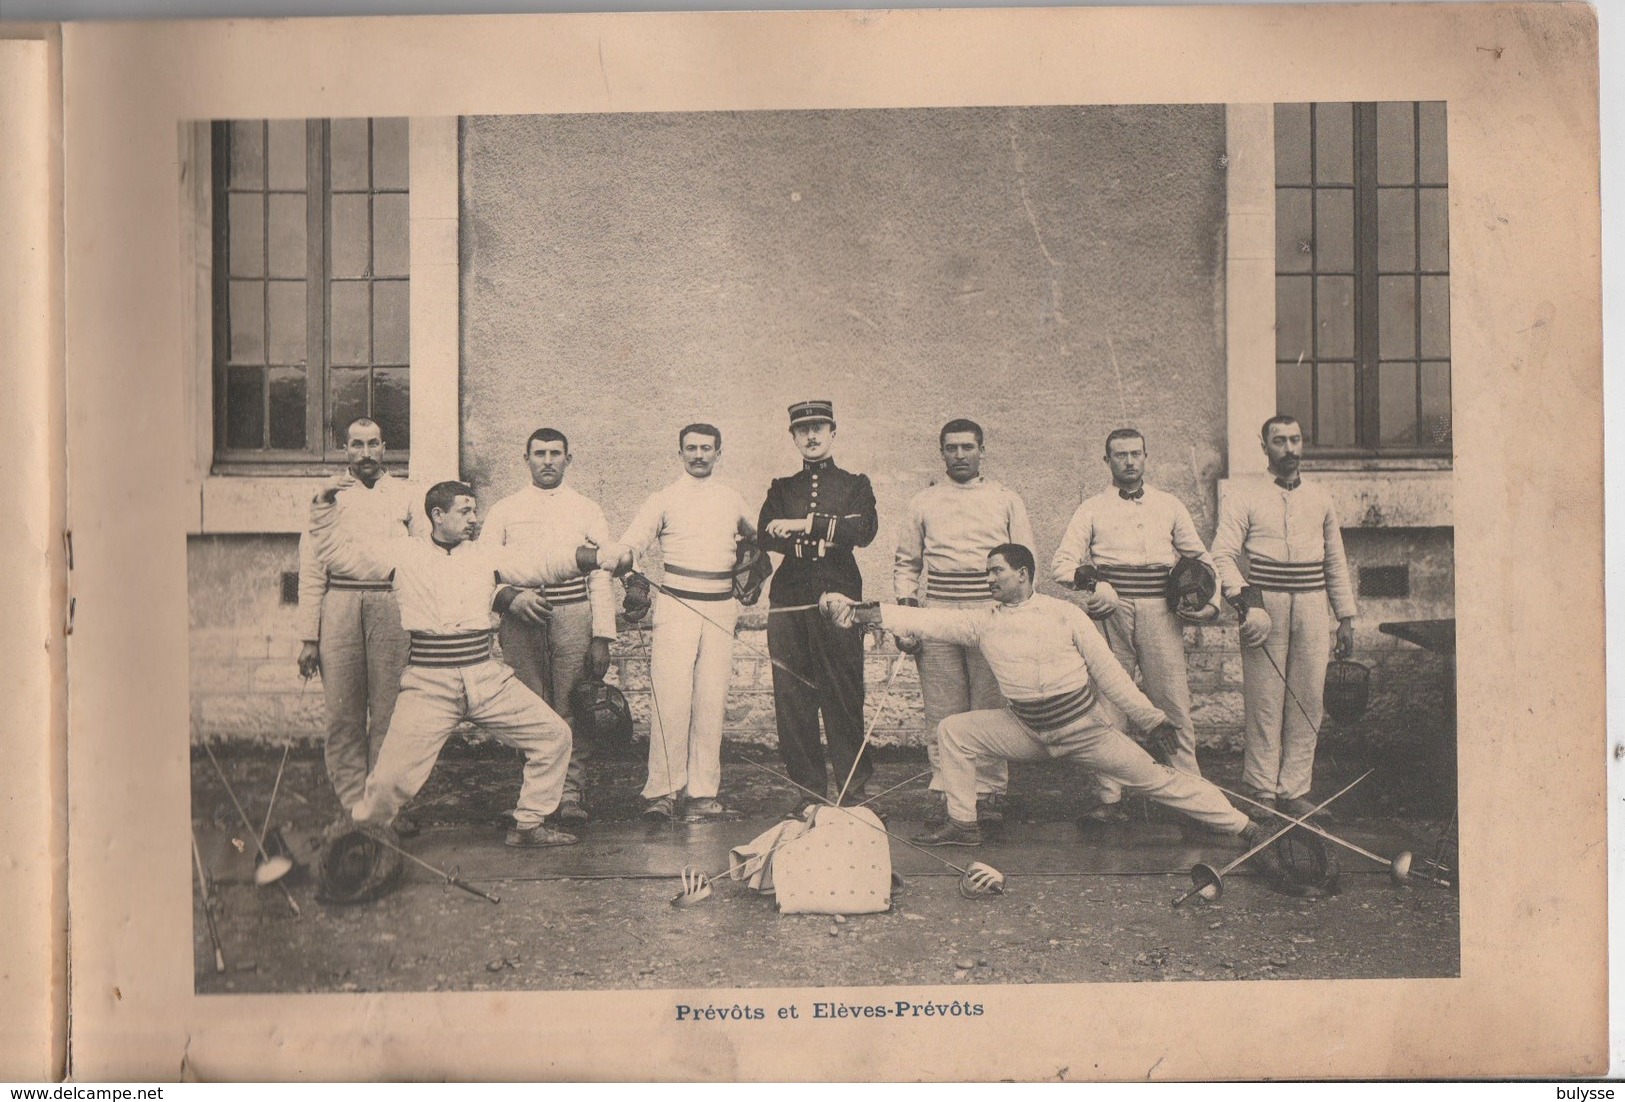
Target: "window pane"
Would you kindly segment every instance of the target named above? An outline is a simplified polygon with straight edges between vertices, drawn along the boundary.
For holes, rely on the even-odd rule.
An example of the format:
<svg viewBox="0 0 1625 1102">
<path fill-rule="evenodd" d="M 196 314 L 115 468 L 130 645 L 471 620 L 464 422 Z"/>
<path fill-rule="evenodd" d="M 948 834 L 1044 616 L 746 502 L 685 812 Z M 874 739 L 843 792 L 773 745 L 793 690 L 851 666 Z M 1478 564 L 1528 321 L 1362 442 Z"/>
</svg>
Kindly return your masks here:
<svg viewBox="0 0 1625 1102">
<path fill-rule="evenodd" d="M 409 404 L 409 373 L 403 368 L 375 369 L 372 375 L 372 395 L 371 416 L 379 425 L 387 447 L 403 451 L 410 447 Z"/>
<path fill-rule="evenodd" d="M 265 251 L 264 246 L 264 196 L 254 193 L 233 193 L 228 196 L 229 218 L 228 238 L 229 272 L 231 276 L 260 276 L 264 274 Z"/>
<path fill-rule="evenodd" d="M 1345 359 L 1354 357 L 1355 326 L 1354 315 L 1354 278 L 1347 276 L 1318 277 L 1316 307 L 1318 343 L 1315 356 L 1320 359 Z"/>
<path fill-rule="evenodd" d="M 1449 276 L 1430 276 L 1421 278 L 1421 356 L 1445 358 L 1450 357 L 1450 331 Z"/>
<path fill-rule="evenodd" d="M 404 118 L 383 118 L 373 120 L 373 186 L 378 189 L 406 189 L 408 185 L 408 121 Z"/>
<path fill-rule="evenodd" d="M 368 128 L 366 119 L 334 119 L 330 125 L 330 161 L 331 187 L 334 191 L 365 190 L 369 185 Z"/>
<path fill-rule="evenodd" d="M 1301 361 L 1312 357 L 1311 333 L 1312 329 L 1311 286 L 1310 277 L 1284 276 L 1276 279 L 1276 303 L 1277 361 Z"/>
<path fill-rule="evenodd" d="M 231 362 L 259 364 L 264 363 L 264 284 L 260 281 L 243 281 L 235 280 L 230 283 L 228 298 L 229 328 L 229 354 Z"/>
<path fill-rule="evenodd" d="M 1377 126 L 1378 184 L 1409 184 L 1414 182 L 1414 105 L 1408 103 L 1380 103 L 1376 104 Z"/>
<path fill-rule="evenodd" d="M 289 365 L 304 364 L 308 360 L 307 339 L 307 307 L 306 284 L 303 280 L 295 281 L 274 281 L 269 284 L 268 297 L 269 363 Z"/>
<path fill-rule="evenodd" d="M 374 362 L 381 364 L 407 364 L 409 359 L 409 285 L 405 280 L 393 281 L 378 281 L 373 284 L 374 326 Z"/>
<path fill-rule="evenodd" d="M 1380 444 L 1384 446 L 1402 446 L 1416 444 L 1416 365 L 1408 363 L 1382 363 L 1378 372 Z"/>
<path fill-rule="evenodd" d="M 404 194 L 380 194 L 373 197 L 373 274 L 377 276 L 405 276 L 409 271 L 408 197 Z"/>
<path fill-rule="evenodd" d="M 1314 435 L 1311 380 L 1313 368 L 1310 364 L 1285 363 L 1277 365 L 1277 395 L 1275 409 L 1280 412 L 1299 416 L 1308 440 L 1314 441 Z"/>
<path fill-rule="evenodd" d="M 328 372 L 329 384 L 329 426 L 330 440 L 339 440 L 350 423 L 357 418 L 370 416 L 368 404 L 368 369 L 332 369 Z M 386 446 L 395 446 L 385 431 Z"/>
<path fill-rule="evenodd" d="M 1379 356 L 1383 360 L 1408 358 L 1416 356 L 1416 278 L 1409 276 L 1380 277 L 1378 284 L 1378 308 Z"/>
<path fill-rule="evenodd" d="M 264 125 L 261 120 L 235 121 L 230 124 L 230 187 L 257 190 L 264 188 Z"/>
<path fill-rule="evenodd" d="M 273 368 L 268 371 L 270 387 L 269 392 L 270 446 L 276 449 L 304 449 L 306 442 L 306 382 L 304 370 L 299 368 Z"/>
<path fill-rule="evenodd" d="M 1450 363 L 1424 363 L 1421 367 L 1421 390 L 1423 443 L 1432 446 L 1441 446 L 1451 444 L 1453 437 L 1451 404 Z"/>
<path fill-rule="evenodd" d="M 1352 364 L 1322 364 L 1316 367 L 1318 407 L 1316 413 L 1316 443 L 1323 446 L 1350 446 L 1355 443 L 1354 422 L 1354 368 Z"/>
<path fill-rule="evenodd" d="M 338 364 L 368 364 L 370 360 L 370 333 L 369 284 L 364 281 L 332 281 L 330 285 L 330 321 L 329 344 L 331 362 Z"/>
<path fill-rule="evenodd" d="M 1419 134 L 1420 184 L 1447 184 L 1447 142 L 1446 105 L 1442 102 L 1425 102 L 1420 104 Z"/>
<path fill-rule="evenodd" d="M 278 190 L 304 190 L 307 186 L 307 128 L 304 120 L 276 120 L 268 123 L 268 149 L 269 187 Z"/>
<path fill-rule="evenodd" d="M 1448 242 L 1448 192 L 1442 189 L 1424 189 L 1419 192 L 1420 212 L 1419 229 L 1421 266 L 1423 270 L 1449 271 Z"/>
<path fill-rule="evenodd" d="M 329 248 L 332 270 L 333 277 L 363 277 L 367 275 L 370 249 L 369 214 L 369 196 L 365 194 L 333 195 L 331 202 L 331 237 Z"/>
<path fill-rule="evenodd" d="M 227 370 L 226 419 L 226 447 L 230 449 L 257 449 L 263 447 L 263 370 L 259 368 L 232 367 Z"/>
<path fill-rule="evenodd" d="M 1314 104 L 1315 136 L 1316 182 L 1322 184 L 1353 184 L 1353 109 L 1350 103 Z"/>
<path fill-rule="evenodd" d="M 1414 272 L 1416 268 L 1416 193 L 1409 188 L 1385 188 L 1377 188 L 1377 270 L 1385 272 Z"/>
<path fill-rule="evenodd" d="M 1306 185 L 1311 183 L 1309 105 L 1305 103 L 1275 104 L 1274 117 L 1275 139 L 1275 163 L 1276 181 L 1278 185 Z"/>
<path fill-rule="evenodd" d="M 1276 190 L 1276 271 L 1291 272 L 1306 272 L 1311 270 L 1313 258 L 1312 252 L 1311 191 L 1307 189 L 1283 189 Z"/>
<path fill-rule="evenodd" d="M 1315 228 L 1314 245 L 1317 270 L 1323 272 L 1352 272 L 1354 268 L 1353 229 L 1353 191 L 1345 189 L 1320 189 L 1315 194 Z"/>
<path fill-rule="evenodd" d="M 270 276 L 303 278 L 307 271 L 307 199 L 305 194 L 274 194 L 269 197 L 269 254 Z"/>
</svg>

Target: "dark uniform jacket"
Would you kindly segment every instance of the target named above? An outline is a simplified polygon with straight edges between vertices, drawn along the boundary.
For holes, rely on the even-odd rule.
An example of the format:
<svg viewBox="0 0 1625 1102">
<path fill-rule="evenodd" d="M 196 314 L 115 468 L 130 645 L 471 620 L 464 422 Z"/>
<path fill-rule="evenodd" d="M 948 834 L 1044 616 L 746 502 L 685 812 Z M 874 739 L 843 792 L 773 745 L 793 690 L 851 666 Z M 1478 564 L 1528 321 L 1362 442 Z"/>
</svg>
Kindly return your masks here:
<svg viewBox="0 0 1625 1102">
<path fill-rule="evenodd" d="M 770 603 L 783 606 L 816 602 L 824 592 L 838 592 L 857 600 L 862 598 L 862 582 L 852 548 L 867 546 L 879 531 L 875 498 L 868 476 L 839 469 L 831 458 L 805 465 L 798 474 L 772 481 L 757 524 L 760 548 L 785 556 L 771 584 Z M 803 519 L 813 517 L 811 534 L 778 539 L 767 534 L 767 524 L 774 519 Z"/>
</svg>

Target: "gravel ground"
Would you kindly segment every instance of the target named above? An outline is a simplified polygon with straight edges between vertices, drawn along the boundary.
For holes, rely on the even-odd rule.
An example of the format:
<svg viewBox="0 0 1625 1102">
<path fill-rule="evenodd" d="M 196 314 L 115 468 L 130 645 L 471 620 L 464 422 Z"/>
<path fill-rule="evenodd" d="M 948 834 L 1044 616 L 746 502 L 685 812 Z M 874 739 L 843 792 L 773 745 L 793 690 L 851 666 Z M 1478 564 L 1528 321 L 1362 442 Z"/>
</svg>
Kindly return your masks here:
<svg viewBox="0 0 1625 1102">
<path fill-rule="evenodd" d="M 1182 875 L 1030 875 L 1013 878 L 1004 897 L 967 901 L 959 896 L 954 875 L 913 876 L 894 894 L 890 913 L 844 917 L 778 915 L 770 899 L 727 881 L 702 905 L 680 909 L 667 906 L 677 886 L 668 879 L 508 881 L 480 885 L 502 897 L 499 906 L 417 879 L 372 905 L 336 908 L 316 903 L 309 877 L 297 873 L 286 884 L 302 910 L 294 919 L 280 891 L 220 880 L 213 895 L 228 970 L 217 975 L 199 894 L 194 890 L 197 985 L 199 992 L 658 989 L 1296 978 L 1450 977 L 1460 971 L 1457 896 L 1424 883 L 1397 889 L 1382 875 L 1345 875 L 1342 893 L 1313 901 L 1280 896 L 1242 875 L 1229 879 L 1221 901 L 1172 909 L 1168 901 L 1190 884 Z M 1453 798 L 1417 763 L 1391 757 L 1371 764 L 1346 755 L 1342 762 L 1325 755 L 1315 791 L 1330 793 L 1373 764 L 1377 771 L 1337 805 L 1340 826 L 1381 829 L 1430 854 L 1453 809 Z M 518 786 L 518 758 L 506 748 L 452 743 L 410 812 L 426 826 L 473 828 L 471 845 L 496 844 Z M 290 757 L 274 820 L 290 834 L 319 829 L 338 815 L 317 750 L 305 749 Z M 1062 766 L 1011 767 L 1011 819 L 1016 822 L 1063 823 L 1075 814 L 1076 773 Z M 593 811 L 600 822 L 631 820 L 640 809 L 641 762 L 632 754 L 594 763 Z M 785 806 L 794 789 L 732 753 L 724 767 L 727 802 L 745 815 L 766 816 Z M 220 762 L 257 823 L 270 793 L 279 755 L 265 750 L 234 750 Z M 236 829 L 236 813 L 206 756 L 193 761 L 193 819 L 203 837 Z M 921 778 L 878 802 L 897 820 L 919 820 L 929 805 Z M 896 753 L 879 759 L 872 794 L 925 769 L 924 756 Z M 1203 773 L 1225 786 L 1239 775 L 1239 756 L 1203 756 Z M 1144 819 L 1163 819 L 1160 809 L 1136 809 Z M 957 849 L 949 857 L 974 860 L 979 852 Z"/>
</svg>

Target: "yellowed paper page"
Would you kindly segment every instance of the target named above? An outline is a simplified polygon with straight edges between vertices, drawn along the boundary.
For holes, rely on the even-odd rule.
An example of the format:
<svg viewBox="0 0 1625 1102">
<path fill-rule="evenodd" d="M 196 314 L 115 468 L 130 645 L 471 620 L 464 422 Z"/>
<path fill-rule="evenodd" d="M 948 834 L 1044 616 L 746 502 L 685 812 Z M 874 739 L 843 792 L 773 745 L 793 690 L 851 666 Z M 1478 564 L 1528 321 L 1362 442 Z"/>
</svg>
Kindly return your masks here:
<svg viewBox="0 0 1625 1102">
<path fill-rule="evenodd" d="M 1578 4 L 1455 7 L 682 14 L 67 27 L 65 37 L 68 366 L 76 598 L 70 767 L 74 1074 L 88 1078 L 1170 1079 L 1588 1074 L 1607 1067 L 1599 283 L 1596 21 Z M 374 908 L 319 906 L 308 884 L 254 891 L 238 881 L 253 849 L 202 748 L 219 749 L 249 819 L 265 812 L 270 775 L 243 763 L 321 730 L 316 695 L 294 675 L 300 640 L 286 580 L 311 493 L 345 461 L 311 395 L 301 348 L 326 350 L 331 387 L 366 370 L 376 417 L 410 442 L 410 481 L 471 478 L 482 510 L 523 484 L 522 434 L 555 415 L 578 426 L 573 484 L 601 498 L 617 536 L 645 497 L 676 477 L 676 429 L 711 410 L 728 443 L 721 470 L 754 516 L 771 479 L 796 470 L 784 410 L 808 397 L 835 401 L 844 462 L 873 477 L 882 535 L 857 554 L 869 595 L 889 600 L 892 553 L 909 498 L 941 471 L 936 427 L 971 403 L 990 422 L 989 465 L 1026 495 L 1042 574 L 1077 503 L 1105 486 L 1097 442 L 1125 420 L 1145 429 L 1157 478 L 1186 501 L 1204 542 L 1263 463 L 1255 428 L 1293 391 L 1282 277 L 1346 278 L 1338 266 L 1295 267 L 1315 246 L 1282 235 L 1287 125 L 1309 103 L 1379 143 L 1365 183 L 1311 180 L 1369 197 L 1374 218 L 1407 187 L 1410 237 L 1367 234 L 1371 279 L 1395 278 L 1388 251 L 1411 249 L 1412 312 L 1367 319 L 1370 341 L 1412 341 L 1381 356 L 1347 422 L 1374 455 L 1336 446 L 1341 406 L 1317 407 L 1320 467 L 1357 566 L 1409 567 L 1414 600 L 1362 591 L 1356 645 L 1395 660 L 1402 652 L 1375 621 L 1432 622 L 1421 588 L 1445 577 L 1455 684 L 1414 689 L 1418 710 L 1457 697 L 1445 767 L 1459 779 L 1459 898 L 1422 883 L 1394 893 L 1365 865 L 1342 896 L 1290 912 L 1239 876 L 1217 912 L 1168 908 L 1182 875 L 1102 876 L 1114 918 L 1022 942 L 1055 869 L 1012 872 L 1003 898 L 959 901 L 935 858 L 892 847 L 923 868 L 886 925 L 787 917 L 723 884 L 706 911 L 667 908 L 676 877 L 546 880 L 556 853 L 513 855 L 485 822 L 457 866 L 500 904 L 437 888 L 426 872 Z M 367 148 L 371 174 L 272 231 L 278 163 L 346 173 Z M 1203 700 L 1239 734 L 1242 687 L 1234 628 L 1203 628 Z M 327 339 L 261 319 L 278 280 L 368 281 L 326 292 Z M 1257 909 L 1273 945 L 1237 980 L 1191 948 Z M 183 821 L 190 817 L 226 908 L 227 970 L 216 973 Z M 1426 964 L 1354 964 L 1391 920 L 1397 941 L 1447 931 Z M 1448 120 L 1448 201 L 1418 137 L 1405 154 L 1382 142 L 1388 117 L 1418 133 Z M 659 702 L 634 628 L 614 653 L 642 724 Z M 345 296 L 400 296 L 399 234 L 409 243 L 410 305 L 347 330 Z M 771 700 L 762 616 L 740 630 L 734 678 Z M 572 931 L 611 918 L 631 932 L 613 953 L 572 959 Z M 410 335 L 410 412 L 377 398 L 407 365 L 386 356 L 395 323 Z M 1315 923 L 1349 901 L 1375 906 L 1357 943 Z M 912 927 L 922 936 L 882 972 L 859 948 Z M 312 751 L 293 790 L 322 810 L 337 806 Z M 901 1002 L 957 1015 L 820 1016 L 815 1004 L 895 1008 Z M 668 945 L 719 949 L 715 969 L 667 970 Z M 1447 213 L 1449 290 L 1419 251 Z M 1017 868 L 1021 846 L 992 844 L 943 856 Z M 788 988 L 730 961 L 806 963 Z M 1067 836 L 1057 862 L 1126 852 Z M 519 780 L 511 758 L 475 757 L 470 775 Z M 881 699 L 893 651 L 867 658 L 870 701 Z M 771 718 L 742 746 L 776 766 Z M 1161 823 L 1180 863 L 1236 857 L 1235 847 L 1185 852 Z M 1165 138 L 1118 165 L 1117 144 L 1157 129 Z M 1330 395 L 1343 359 L 1324 350 L 1314 366 Z M 409 851 L 434 857 L 446 836 L 434 821 Z M 1133 260 L 1136 241 L 1173 259 L 1165 272 Z M 277 272 L 276 249 L 330 265 Z M 1409 416 L 1405 449 L 1373 427 Z M 414 920 L 447 930 L 424 943 Z"/>
<path fill-rule="evenodd" d="M 0 839 L 5 839 L 0 882 L 7 936 L 0 952 L 0 1076 L 16 1080 L 49 1079 L 60 1073 L 65 1057 L 67 1000 L 65 781 L 65 550 L 62 536 L 65 486 L 60 359 L 59 179 L 56 156 L 56 40 L 43 36 L 0 39 L 0 183 L 0 359 L 4 367 L 5 402 L 0 403 L 0 468 L 10 473 L 15 524 L 0 550 L 0 575 L 6 579 L 8 629 L 3 636 L 4 689 L 9 717 L 0 730 L 0 775 L 5 776 L 6 798 L 0 802 Z"/>
</svg>

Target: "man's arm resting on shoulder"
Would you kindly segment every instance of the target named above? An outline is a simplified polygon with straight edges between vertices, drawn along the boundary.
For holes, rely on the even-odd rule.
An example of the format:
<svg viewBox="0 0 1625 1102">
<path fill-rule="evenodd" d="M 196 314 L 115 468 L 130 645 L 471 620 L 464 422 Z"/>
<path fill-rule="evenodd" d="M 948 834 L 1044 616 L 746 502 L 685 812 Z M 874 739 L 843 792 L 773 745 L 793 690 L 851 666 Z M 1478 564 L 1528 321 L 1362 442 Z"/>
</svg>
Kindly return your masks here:
<svg viewBox="0 0 1625 1102">
<path fill-rule="evenodd" d="M 309 535 L 313 543 L 316 559 L 326 564 L 326 568 L 341 575 L 358 576 L 369 574 L 386 575 L 398 567 L 400 554 L 413 543 L 406 539 L 388 539 L 376 544 L 360 542 L 342 535 L 336 528 L 337 511 L 336 496 L 355 481 L 347 473 L 317 494 L 311 505 Z"/>
</svg>

